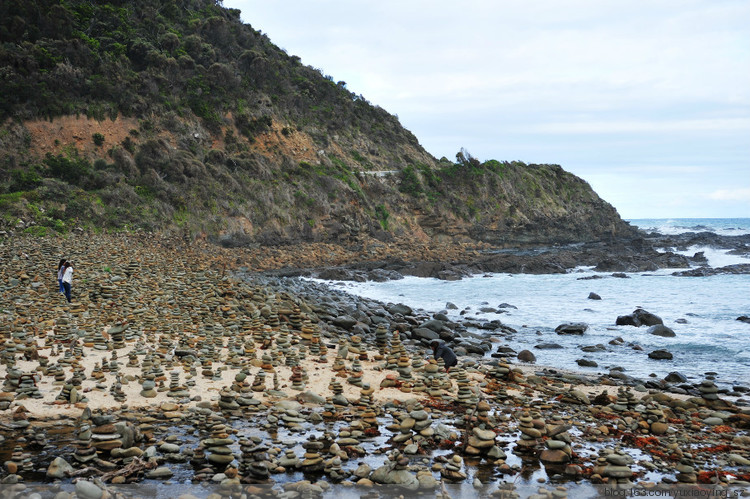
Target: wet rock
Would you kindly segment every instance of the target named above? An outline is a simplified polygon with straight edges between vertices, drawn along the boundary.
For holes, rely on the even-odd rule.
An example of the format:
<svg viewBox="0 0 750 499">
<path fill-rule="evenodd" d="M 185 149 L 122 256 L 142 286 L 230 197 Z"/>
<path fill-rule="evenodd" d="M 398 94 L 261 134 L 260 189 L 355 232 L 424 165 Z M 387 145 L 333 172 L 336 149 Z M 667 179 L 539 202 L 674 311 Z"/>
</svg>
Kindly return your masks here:
<svg viewBox="0 0 750 499">
<path fill-rule="evenodd" d="M 688 381 L 686 376 L 681 373 L 677 372 L 670 372 L 663 380 L 669 383 L 685 383 Z"/>
<path fill-rule="evenodd" d="M 649 358 L 657 360 L 670 360 L 673 358 L 673 354 L 667 350 L 661 349 L 651 351 L 648 355 Z"/>
<path fill-rule="evenodd" d="M 563 346 L 556 343 L 543 343 L 541 344 L 535 345 L 534 348 L 544 350 L 559 349 L 563 349 L 564 347 Z"/>
<path fill-rule="evenodd" d="M 167 467 L 163 466 L 162 467 L 158 467 L 153 470 L 149 471 L 146 475 L 147 478 L 152 479 L 167 479 L 172 477 L 173 473 L 171 469 Z"/>
<path fill-rule="evenodd" d="M 590 292 L 588 296 L 588 299 L 595 300 L 600 300 L 602 299 L 601 296 L 596 293 L 592 292 Z"/>
<path fill-rule="evenodd" d="M 520 361 L 525 362 L 533 363 L 537 361 L 535 356 L 531 351 L 527 350 L 522 350 L 522 351 L 518 353 L 517 357 Z"/>
<path fill-rule="evenodd" d="M 340 316 L 333 318 L 332 323 L 337 326 L 347 330 L 351 330 L 358 321 L 354 318 L 348 315 Z"/>
<path fill-rule="evenodd" d="M 583 335 L 589 326 L 585 323 L 580 322 L 578 323 L 567 323 L 561 324 L 555 328 L 555 333 L 563 335 Z"/>
<path fill-rule="evenodd" d="M 437 339 L 440 339 L 440 335 L 433 330 L 425 327 L 420 327 L 412 330 L 412 337 L 415 339 L 429 341 Z"/>
<path fill-rule="evenodd" d="M 579 366 L 584 367 L 598 367 L 598 363 L 594 361 L 586 359 L 579 359 L 575 361 Z"/>
<path fill-rule="evenodd" d="M 312 404 L 321 405 L 325 404 L 326 400 L 325 398 L 313 392 L 308 391 L 297 395 L 296 399 L 301 403 L 308 403 Z"/>
<path fill-rule="evenodd" d="M 412 308 L 406 305 L 402 304 L 394 304 L 387 307 L 386 309 L 390 314 L 394 315 L 399 314 L 403 316 L 409 316 L 413 314 Z"/>
<path fill-rule="evenodd" d="M 659 324 L 663 324 L 663 320 L 656 315 L 639 308 L 629 315 L 621 316 L 617 316 L 616 325 L 630 325 L 638 327 L 643 325 L 648 326 L 653 326 Z"/>
<path fill-rule="evenodd" d="M 50 464 L 46 472 L 46 477 L 56 479 L 61 479 L 66 477 L 68 473 L 74 471 L 74 468 L 66 461 L 61 457 L 56 457 Z"/>
<path fill-rule="evenodd" d="M 77 496 L 83 499 L 100 499 L 103 495 L 103 490 L 93 483 L 88 481 L 82 480 L 78 480 L 75 485 L 75 491 Z"/>
<path fill-rule="evenodd" d="M 664 337 L 675 337 L 676 333 L 670 328 L 662 324 L 658 324 L 650 327 L 647 331 L 648 334 Z"/>
</svg>

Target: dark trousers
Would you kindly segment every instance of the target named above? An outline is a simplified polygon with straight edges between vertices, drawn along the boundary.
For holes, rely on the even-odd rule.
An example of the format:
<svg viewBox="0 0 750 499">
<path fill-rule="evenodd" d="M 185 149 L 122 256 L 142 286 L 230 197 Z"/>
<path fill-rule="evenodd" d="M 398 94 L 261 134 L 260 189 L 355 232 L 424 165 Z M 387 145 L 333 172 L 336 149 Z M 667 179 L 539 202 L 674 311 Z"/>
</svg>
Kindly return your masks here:
<svg viewBox="0 0 750 499">
<path fill-rule="evenodd" d="M 59 287 L 59 291 L 60 293 L 64 293 L 64 288 L 62 279 L 58 279 Z"/>
<path fill-rule="evenodd" d="M 71 302 L 71 284 L 66 282 L 63 282 L 64 291 L 66 298 L 69 303 Z"/>
</svg>

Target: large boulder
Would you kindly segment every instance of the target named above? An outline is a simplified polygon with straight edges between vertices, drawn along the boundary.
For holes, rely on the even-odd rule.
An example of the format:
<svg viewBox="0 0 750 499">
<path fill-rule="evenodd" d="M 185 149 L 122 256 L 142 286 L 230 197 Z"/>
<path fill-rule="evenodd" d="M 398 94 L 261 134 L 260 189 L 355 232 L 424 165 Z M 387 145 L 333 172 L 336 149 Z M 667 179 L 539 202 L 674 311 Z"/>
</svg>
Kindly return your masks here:
<svg viewBox="0 0 750 499">
<path fill-rule="evenodd" d="M 430 320 L 426 321 L 419 325 L 419 328 L 424 328 L 429 329 L 437 333 L 438 333 L 445 327 L 445 323 L 441 320 L 435 319 Z"/>
<path fill-rule="evenodd" d="M 332 321 L 333 324 L 344 329 L 349 330 L 353 328 L 358 322 L 356 319 L 349 315 L 343 315 L 335 318 Z"/>
<path fill-rule="evenodd" d="M 556 343 L 544 343 L 536 345 L 535 344 L 534 348 L 542 350 L 561 349 L 565 348 L 561 345 Z"/>
<path fill-rule="evenodd" d="M 658 324 L 650 327 L 647 332 L 650 334 L 659 336 L 664 337 L 675 337 L 676 333 L 670 328 L 662 324 Z"/>
<path fill-rule="evenodd" d="M 579 335 L 583 335 L 588 328 L 588 324 L 584 323 L 565 323 L 559 325 L 555 330 L 556 334 Z"/>
<path fill-rule="evenodd" d="M 412 330 L 412 338 L 415 339 L 428 341 L 428 342 L 432 340 L 439 339 L 440 335 L 436 332 L 430 329 L 422 327 L 419 327 Z"/>
<path fill-rule="evenodd" d="M 388 312 L 393 315 L 398 314 L 403 316 L 407 316 L 412 315 L 414 309 L 404 304 L 393 304 L 386 307 Z"/>
<path fill-rule="evenodd" d="M 648 326 L 653 326 L 659 324 L 663 324 L 663 320 L 659 317 L 643 309 L 638 308 L 631 314 L 623 316 L 617 316 L 616 325 L 630 325 L 638 327 L 643 325 Z"/>
<path fill-rule="evenodd" d="M 671 360 L 673 357 L 672 353 L 668 351 L 663 349 L 659 349 L 651 352 L 648 354 L 649 358 L 657 360 Z"/>
<path fill-rule="evenodd" d="M 638 319 L 642 325 L 649 326 L 653 326 L 659 324 L 663 324 L 663 320 L 658 316 L 647 311 L 639 308 L 634 311 L 633 313 Z"/>
<path fill-rule="evenodd" d="M 520 361 L 525 362 L 533 363 L 537 361 L 535 356 L 531 351 L 527 350 L 522 350 L 522 351 L 518 353 L 517 357 Z"/>
<path fill-rule="evenodd" d="M 56 479 L 61 479 L 66 478 L 68 473 L 72 473 L 74 469 L 70 464 L 61 457 L 56 457 L 50 464 L 45 475 L 49 478 Z"/>
</svg>

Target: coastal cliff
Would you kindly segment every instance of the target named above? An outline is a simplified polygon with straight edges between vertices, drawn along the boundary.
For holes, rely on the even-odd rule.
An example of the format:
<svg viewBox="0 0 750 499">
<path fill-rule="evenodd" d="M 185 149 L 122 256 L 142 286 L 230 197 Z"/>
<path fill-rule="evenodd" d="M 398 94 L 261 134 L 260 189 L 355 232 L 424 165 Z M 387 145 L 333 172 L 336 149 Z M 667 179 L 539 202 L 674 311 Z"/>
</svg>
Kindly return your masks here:
<svg viewBox="0 0 750 499">
<path fill-rule="evenodd" d="M 637 234 L 586 182 L 555 165 L 528 165 L 521 162 L 480 161 L 462 149 L 453 160 L 433 158 L 395 117 L 331 77 L 275 46 L 266 35 L 239 20 L 239 12 L 209 0 L 112 2 L 8 1 L 0 6 L 0 95 L 0 148 L 4 151 L 0 160 L 2 229 L 41 234 L 80 227 L 92 229 L 141 229 L 183 233 L 187 237 L 203 237 L 226 246 L 269 245 L 327 242 L 348 245 L 369 237 L 387 243 L 395 240 L 419 243 L 473 243 L 504 247 L 631 239 Z"/>
</svg>

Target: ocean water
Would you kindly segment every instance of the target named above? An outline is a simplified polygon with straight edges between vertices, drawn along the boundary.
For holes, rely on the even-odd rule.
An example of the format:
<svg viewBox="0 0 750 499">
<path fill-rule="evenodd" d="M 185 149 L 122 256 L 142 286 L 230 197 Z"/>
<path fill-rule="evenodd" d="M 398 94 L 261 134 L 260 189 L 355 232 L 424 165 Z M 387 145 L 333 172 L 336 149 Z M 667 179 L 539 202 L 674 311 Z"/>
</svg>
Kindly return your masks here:
<svg viewBox="0 0 750 499">
<path fill-rule="evenodd" d="M 669 219 L 633 219 L 627 220 L 630 224 L 639 228 L 647 232 L 655 232 L 667 235 L 674 235 L 689 232 L 711 232 L 721 235 L 741 235 L 750 234 L 750 218 L 671 218 Z"/>
<path fill-rule="evenodd" d="M 750 324 L 735 320 L 741 316 L 750 316 L 750 275 L 720 275 L 708 277 L 677 277 L 670 274 L 675 270 L 665 269 L 656 272 L 627 274 L 628 278 L 618 278 L 582 267 L 566 274 L 545 275 L 499 274 L 478 275 L 458 281 L 411 277 L 389 282 L 330 282 L 332 286 L 350 293 L 386 302 L 401 303 L 432 313 L 446 311 L 449 317 L 456 319 L 498 320 L 518 331 L 508 338 L 500 337 L 501 343 L 516 350 L 529 349 L 536 355 L 538 365 L 595 373 L 607 373 L 611 367 L 622 367 L 626 374 L 642 379 L 659 379 L 674 371 L 684 374 L 692 382 L 699 382 L 708 373 L 716 373 L 716 383 L 726 386 L 738 384 L 750 387 Z M 676 333 L 676 337 L 668 338 L 647 334 L 647 327 L 615 326 L 617 316 L 632 313 L 638 306 L 657 315 Z M 583 336 L 557 335 L 553 329 L 565 322 L 585 322 L 590 326 Z M 708 249 L 709 262 L 721 265 L 750 261 L 746 258 Z M 674 355 L 673 360 L 651 360 L 647 353 L 657 349 L 666 349 Z M 517 308 L 502 308 L 503 313 L 479 311 L 485 307 L 496 308 L 504 302 Z M 578 358 L 598 362 L 598 367 L 586 368 L 577 366 Z M 606 350 L 591 353 L 583 352 L 581 346 L 603 345 Z M 564 348 L 550 350 L 534 348 L 544 343 L 556 343 Z M 722 221 L 718 230 L 742 226 L 738 223 Z M 674 227 L 673 221 L 654 221 L 654 226 Z M 608 342 L 619 337 L 626 342 L 622 345 L 613 345 Z M 590 291 L 600 295 L 602 300 L 588 299 Z M 446 310 L 449 302 L 456 306 L 458 310 Z M 595 275 L 603 277 L 599 279 L 580 279 Z M 479 334 L 489 334 L 482 330 L 474 330 Z"/>
</svg>

